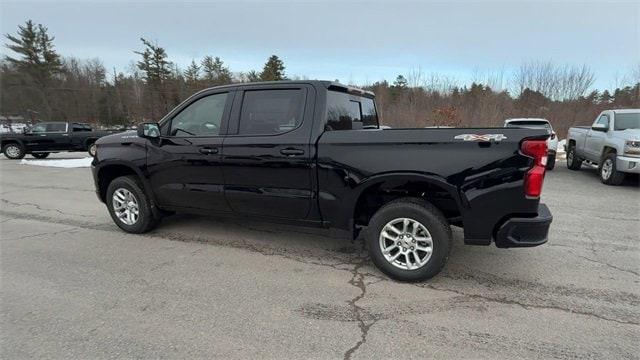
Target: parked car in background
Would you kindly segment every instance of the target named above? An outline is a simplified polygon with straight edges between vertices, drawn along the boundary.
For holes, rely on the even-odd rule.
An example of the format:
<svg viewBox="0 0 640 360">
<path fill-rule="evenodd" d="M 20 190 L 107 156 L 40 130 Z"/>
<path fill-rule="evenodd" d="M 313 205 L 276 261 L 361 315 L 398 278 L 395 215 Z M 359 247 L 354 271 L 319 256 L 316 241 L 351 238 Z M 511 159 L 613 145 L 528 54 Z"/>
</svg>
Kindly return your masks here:
<svg viewBox="0 0 640 360">
<path fill-rule="evenodd" d="M 620 110 L 605 110 L 596 118 L 591 127 L 571 127 L 568 132 L 566 145 L 567 157 L 567 167 L 572 170 L 579 170 L 584 161 L 598 166 L 600 177 L 602 182 L 609 185 L 618 185 L 622 183 L 625 177 L 625 173 L 640 173 L 640 109 L 622 109 Z"/>
<path fill-rule="evenodd" d="M 151 230 L 165 215 L 175 211 L 202 213 L 220 216 L 234 215 L 255 219 L 345 230 L 354 238 L 362 231 L 374 264 L 391 277 L 405 281 L 419 281 L 436 275 L 447 261 L 452 244 L 451 225 L 464 227 L 464 243 L 504 247 L 530 247 L 545 243 L 552 216 L 540 199 L 545 172 L 548 133 L 542 129 L 500 128 L 380 129 L 373 93 L 327 81 L 296 81 L 229 85 L 204 90 L 187 99 L 158 123 L 143 123 L 136 131 L 108 136 L 97 141 L 97 152 L 92 164 L 97 196 L 106 206 L 114 222 L 126 232 L 141 233 Z"/>
<path fill-rule="evenodd" d="M 541 118 L 515 118 L 505 120 L 504 127 L 516 127 L 536 129 L 545 129 L 550 135 L 547 141 L 548 153 L 546 169 L 551 171 L 555 165 L 557 148 L 558 146 L 558 139 L 549 121 Z"/>
<path fill-rule="evenodd" d="M 112 134 L 118 131 L 98 131 L 94 130 L 87 124 L 71 122 L 41 122 L 29 128 L 25 128 L 22 133 L 6 133 L 0 134 L 0 144 L 2 151 L 7 158 L 12 159 L 20 159 L 29 154 L 36 158 L 41 159 L 46 158 L 51 152 L 74 151 L 88 151 L 90 155 L 95 156 L 95 141 L 99 138 L 106 135 Z"/>
</svg>

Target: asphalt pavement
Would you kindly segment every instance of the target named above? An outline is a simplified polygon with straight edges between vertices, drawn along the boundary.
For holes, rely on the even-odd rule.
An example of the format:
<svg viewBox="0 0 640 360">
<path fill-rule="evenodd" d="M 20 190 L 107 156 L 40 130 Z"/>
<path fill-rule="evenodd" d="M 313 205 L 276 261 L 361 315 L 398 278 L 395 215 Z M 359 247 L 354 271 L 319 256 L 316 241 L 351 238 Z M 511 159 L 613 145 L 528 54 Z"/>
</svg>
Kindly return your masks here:
<svg viewBox="0 0 640 360">
<path fill-rule="evenodd" d="M 542 197 L 554 216 L 548 244 L 530 249 L 502 249 L 464 245 L 461 230 L 454 227 L 454 244 L 449 263 L 438 277 L 420 284 L 405 284 L 391 281 L 372 266 L 360 240 L 351 241 L 326 231 L 261 223 L 245 219 L 225 220 L 202 216 L 178 215 L 166 219 L 159 228 L 146 235 L 129 235 L 119 230 L 95 195 L 89 168 L 55 168 L 23 165 L 0 156 L 0 354 L 3 359 L 44 358 L 164 358 L 299 359 L 442 358 L 560 358 L 638 358 L 640 351 L 640 189 L 636 178 L 616 188 L 601 184 L 594 169 L 572 172 L 561 162 L 547 176 Z M 51 158 L 74 158 L 85 154 L 60 154 Z"/>
</svg>

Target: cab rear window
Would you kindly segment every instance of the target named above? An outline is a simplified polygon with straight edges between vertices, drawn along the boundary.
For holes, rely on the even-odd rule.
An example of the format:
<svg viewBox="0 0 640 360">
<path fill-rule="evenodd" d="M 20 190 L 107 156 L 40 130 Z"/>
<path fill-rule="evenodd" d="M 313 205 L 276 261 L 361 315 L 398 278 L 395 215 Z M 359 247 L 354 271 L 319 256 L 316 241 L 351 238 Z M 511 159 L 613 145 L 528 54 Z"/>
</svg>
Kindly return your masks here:
<svg viewBox="0 0 640 360">
<path fill-rule="evenodd" d="M 367 128 L 378 128 L 378 118 L 373 98 L 363 97 L 335 91 L 328 91 L 327 96 L 327 118 L 325 128 L 326 131 L 349 130 Z"/>
</svg>

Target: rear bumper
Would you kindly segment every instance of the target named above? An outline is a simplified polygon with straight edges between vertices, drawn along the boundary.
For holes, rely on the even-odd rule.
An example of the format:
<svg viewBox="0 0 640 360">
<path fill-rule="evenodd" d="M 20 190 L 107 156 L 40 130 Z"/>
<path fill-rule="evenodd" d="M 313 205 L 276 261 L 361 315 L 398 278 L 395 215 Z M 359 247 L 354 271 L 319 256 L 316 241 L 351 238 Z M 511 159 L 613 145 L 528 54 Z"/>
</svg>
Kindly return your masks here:
<svg viewBox="0 0 640 360">
<path fill-rule="evenodd" d="M 621 172 L 630 173 L 640 173 L 640 157 L 621 156 L 617 156 L 616 169 Z"/>
<path fill-rule="evenodd" d="M 553 218 L 548 208 L 545 204 L 539 204 L 537 217 L 516 217 L 506 220 L 500 227 L 495 236 L 495 245 L 500 248 L 519 247 L 529 247 L 541 245 L 547 242 L 548 231 Z"/>
</svg>

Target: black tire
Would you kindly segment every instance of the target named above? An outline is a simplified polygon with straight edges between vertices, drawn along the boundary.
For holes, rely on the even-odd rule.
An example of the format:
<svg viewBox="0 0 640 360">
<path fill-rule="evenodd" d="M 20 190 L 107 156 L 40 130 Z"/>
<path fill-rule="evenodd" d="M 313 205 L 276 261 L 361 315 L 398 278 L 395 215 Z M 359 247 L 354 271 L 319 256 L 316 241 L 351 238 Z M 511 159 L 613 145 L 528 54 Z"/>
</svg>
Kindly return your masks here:
<svg viewBox="0 0 640 360">
<path fill-rule="evenodd" d="M 106 195 L 106 201 L 108 210 L 114 222 L 125 232 L 138 234 L 147 232 L 156 227 L 159 221 L 154 215 L 151 208 L 151 204 L 137 178 L 133 176 L 123 176 L 115 179 L 109 184 Z M 113 197 L 115 192 L 120 189 L 126 189 L 134 196 L 138 206 L 138 218 L 136 222 L 132 224 L 127 224 L 116 215 L 113 203 Z"/>
<path fill-rule="evenodd" d="M 583 160 L 578 157 L 575 150 L 575 146 L 571 144 L 567 152 L 567 168 L 571 170 L 576 170 L 574 171 L 580 170 Z"/>
<path fill-rule="evenodd" d="M 547 160 L 546 170 L 553 170 L 555 166 L 556 160 L 556 155 L 554 154 L 553 156 L 549 156 Z"/>
<path fill-rule="evenodd" d="M 25 149 L 23 145 L 22 144 L 13 142 L 14 143 L 9 143 L 5 145 L 4 146 L 2 150 L 3 154 L 8 158 L 14 160 L 22 159 L 25 155 Z"/>
<path fill-rule="evenodd" d="M 41 153 L 32 153 L 31 156 L 37 159 L 44 159 L 48 157 L 51 154 L 47 152 L 43 152 Z"/>
<path fill-rule="evenodd" d="M 87 150 L 90 156 L 95 157 L 97 150 L 97 148 L 95 142 L 94 142 L 87 144 Z"/>
<path fill-rule="evenodd" d="M 623 182 L 625 177 L 625 173 L 621 172 L 616 169 L 616 153 L 609 153 L 604 156 L 599 166 L 599 172 L 601 181 L 605 184 L 614 186 L 619 185 Z M 610 169 L 606 172 L 605 169 Z"/>
<path fill-rule="evenodd" d="M 435 207 L 427 201 L 416 198 L 400 198 L 385 205 L 376 212 L 371 219 L 365 233 L 365 239 L 368 246 L 370 257 L 379 270 L 395 280 L 406 282 L 417 282 L 432 278 L 441 271 L 448 259 L 452 242 L 452 236 L 451 229 L 442 213 Z M 415 220 L 424 226 L 430 234 L 433 243 L 431 256 L 423 266 L 412 270 L 401 269 L 390 262 L 386 259 L 380 244 L 380 238 L 383 227 L 397 218 L 407 218 Z"/>
</svg>

